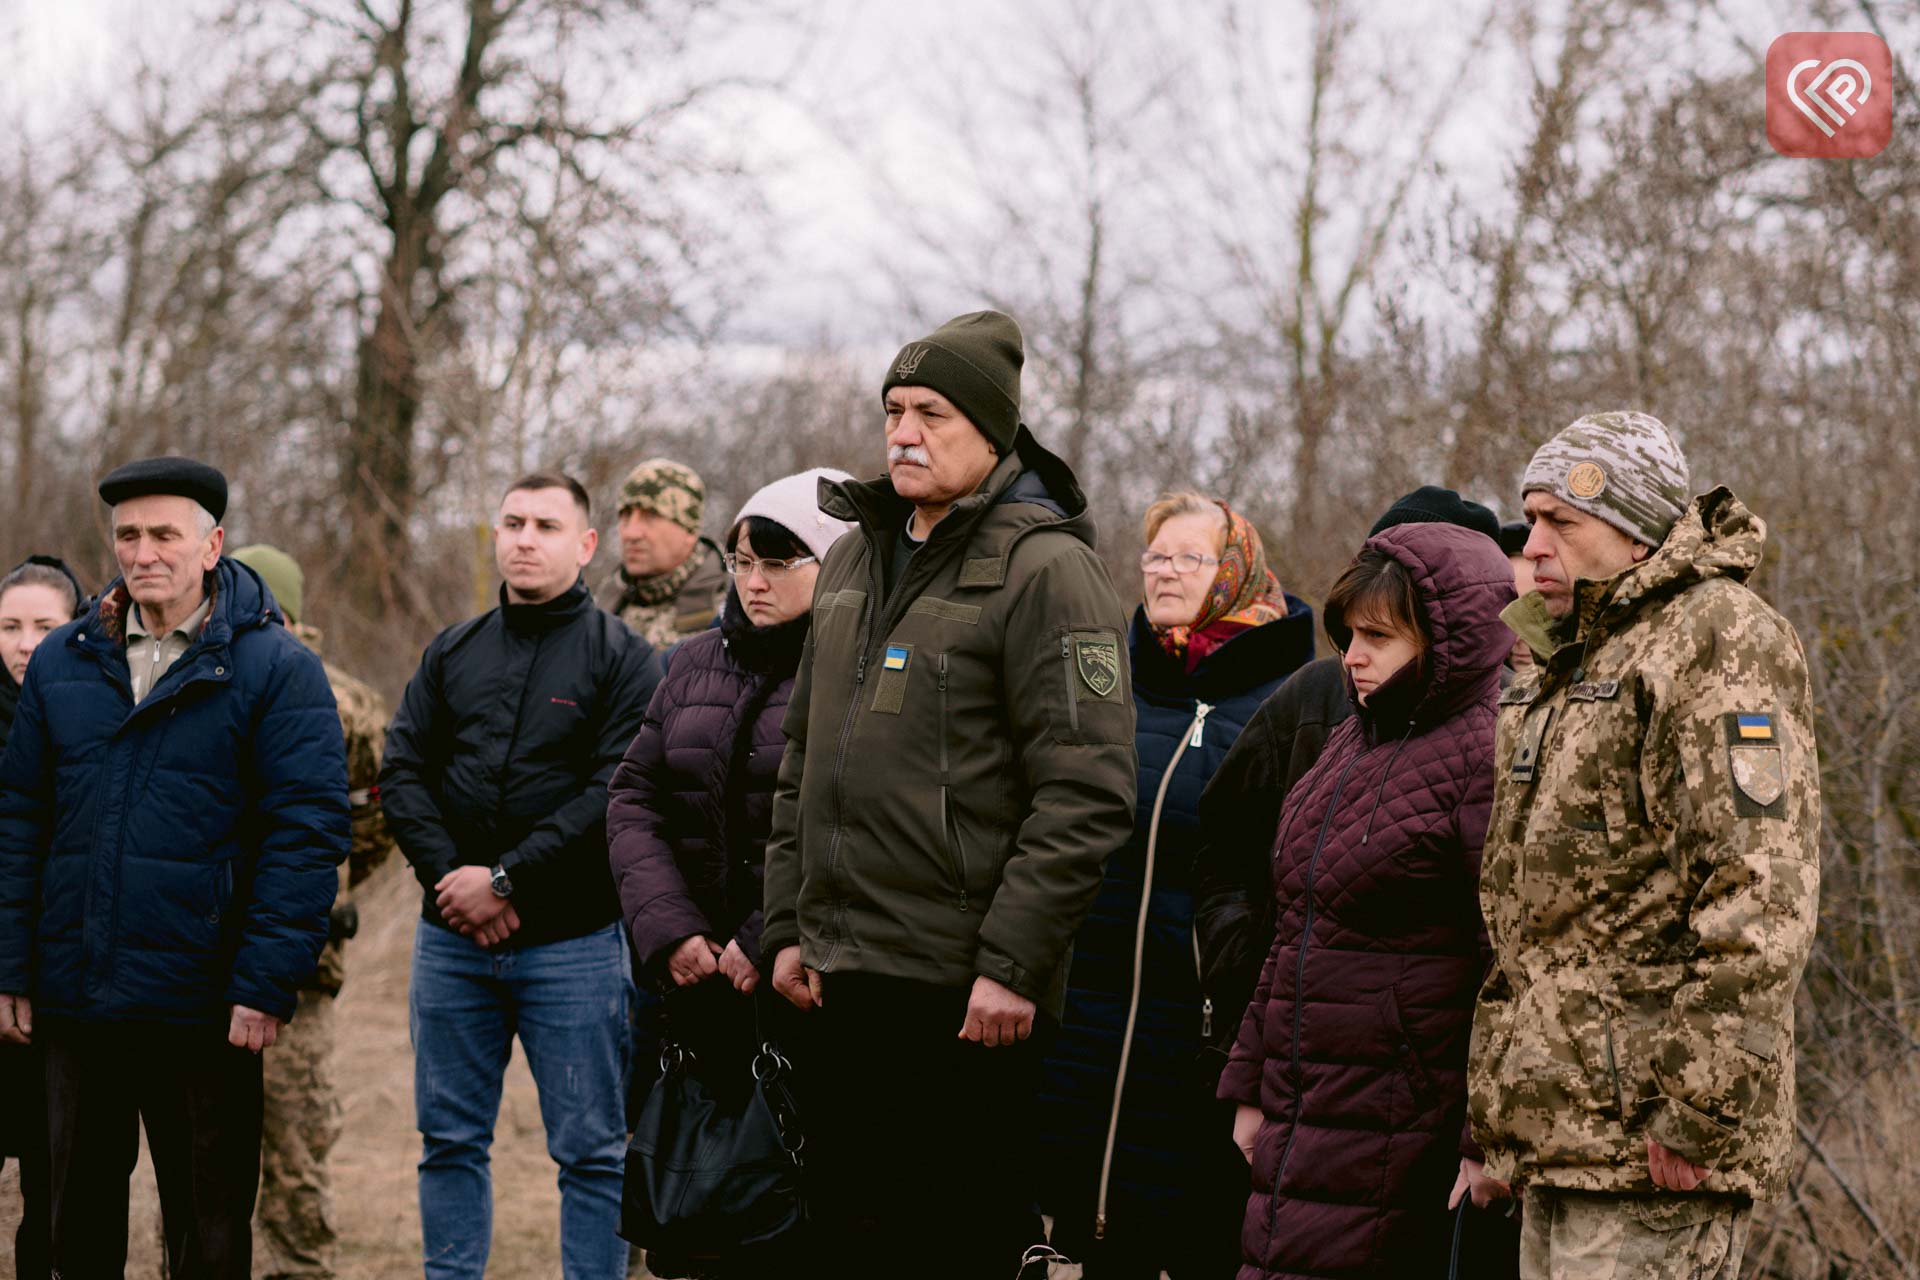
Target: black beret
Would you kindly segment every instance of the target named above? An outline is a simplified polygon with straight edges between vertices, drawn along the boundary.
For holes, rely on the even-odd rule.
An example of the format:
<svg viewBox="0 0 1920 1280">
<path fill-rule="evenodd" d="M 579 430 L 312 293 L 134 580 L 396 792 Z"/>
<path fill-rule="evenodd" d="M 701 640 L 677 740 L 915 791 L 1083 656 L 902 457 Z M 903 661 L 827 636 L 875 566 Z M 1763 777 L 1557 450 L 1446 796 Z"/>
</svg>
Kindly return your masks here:
<svg viewBox="0 0 1920 1280">
<path fill-rule="evenodd" d="M 1499 522 L 1497 516 L 1486 506 L 1460 497 L 1454 490 L 1426 484 L 1397 500 L 1376 522 L 1370 531 L 1369 537 L 1401 524 L 1432 522 L 1452 524 L 1479 532 L 1492 540 L 1499 541 Z"/>
<path fill-rule="evenodd" d="M 162 456 L 129 462 L 113 470 L 100 481 L 97 492 L 110 507 L 138 497 L 154 495 L 182 496 L 198 503 L 218 521 L 223 518 L 228 499 L 228 484 L 224 475 L 216 468 L 195 460 L 173 456 Z"/>
</svg>

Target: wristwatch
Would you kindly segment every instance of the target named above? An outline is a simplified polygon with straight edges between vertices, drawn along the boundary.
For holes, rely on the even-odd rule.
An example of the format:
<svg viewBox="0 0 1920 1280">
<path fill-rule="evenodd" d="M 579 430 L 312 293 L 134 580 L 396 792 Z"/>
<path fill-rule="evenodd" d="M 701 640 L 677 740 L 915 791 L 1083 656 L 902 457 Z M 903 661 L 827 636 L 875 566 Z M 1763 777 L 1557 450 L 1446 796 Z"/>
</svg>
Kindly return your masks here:
<svg viewBox="0 0 1920 1280">
<path fill-rule="evenodd" d="M 513 884 L 506 871 L 501 866 L 495 866 L 492 870 L 490 880 L 490 889 L 495 896 L 504 899 L 509 898 L 513 892 Z"/>
</svg>

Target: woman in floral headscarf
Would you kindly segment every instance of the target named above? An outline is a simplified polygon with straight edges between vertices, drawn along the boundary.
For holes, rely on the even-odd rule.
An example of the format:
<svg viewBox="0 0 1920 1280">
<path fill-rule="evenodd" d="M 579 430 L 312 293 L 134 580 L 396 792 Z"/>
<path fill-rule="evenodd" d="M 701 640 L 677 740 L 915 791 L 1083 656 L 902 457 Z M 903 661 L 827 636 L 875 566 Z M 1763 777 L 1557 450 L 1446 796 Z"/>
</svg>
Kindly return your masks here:
<svg viewBox="0 0 1920 1280">
<path fill-rule="evenodd" d="M 1054 1247 L 1085 1265 L 1086 1280 L 1169 1274 L 1176 1280 L 1232 1276 L 1239 1262 L 1239 1224 L 1246 1179 L 1245 1165 L 1230 1139 L 1230 1115 L 1213 1097 L 1220 1061 L 1207 1048 L 1243 1009 L 1212 1008 L 1200 983 L 1194 934 L 1193 860 L 1201 792 L 1249 717 L 1286 676 L 1313 656 L 1313 615 L 1307 604 L 1283 592 L 1253 525 L 1225 504 L 1196 493 L 1175 493 L 1149 507 L 1144 523 L 1143 598 L 1130 634 L 1139 763 L 1139 805 L 1134 836 L 1108 863 L 1100 894 L 1075 943 L 1065 1012 L 1043 1085 L 1043 1209 L 1055 1215 Z"/>
</svg>

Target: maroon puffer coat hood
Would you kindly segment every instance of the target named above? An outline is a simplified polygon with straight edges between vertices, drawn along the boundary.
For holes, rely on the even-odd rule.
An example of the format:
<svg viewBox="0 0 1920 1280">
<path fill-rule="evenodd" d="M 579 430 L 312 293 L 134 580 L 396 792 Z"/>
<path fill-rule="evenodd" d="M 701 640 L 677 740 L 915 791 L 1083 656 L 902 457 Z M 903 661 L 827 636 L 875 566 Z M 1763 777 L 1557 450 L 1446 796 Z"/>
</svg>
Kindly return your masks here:
<svg viewBox="0 0 1920 1280">
<path fill-rule="evenodd" d="M 1433 640 L 1423 672 L 1407 667 L 1330 736 L 1320 760 L 1287 797 L 1274 851 L 1277 935 L 1220 1086 L 1220 1097 L 1260 1107 L 1266 1117 L 1254 1148 L 1251 1195 L 1243 1225 L 1241 1280 L 1444 1275 L 1451 1221 L 1444 1205 L 1463 1149 L 1465 1063 L 1474 999 L 1485 962 L 1485 932 L 1476 895 L 1480 852 L 1491 803 L 1494 714 L 1499 668 L 1514 639 L 1497 615 L 1515 597 L 1509 563 L 1489 538 L 1451 525 L 1420 524 L 1393 528 L 1368 541 L 1412 570 Z"/>
</svg>

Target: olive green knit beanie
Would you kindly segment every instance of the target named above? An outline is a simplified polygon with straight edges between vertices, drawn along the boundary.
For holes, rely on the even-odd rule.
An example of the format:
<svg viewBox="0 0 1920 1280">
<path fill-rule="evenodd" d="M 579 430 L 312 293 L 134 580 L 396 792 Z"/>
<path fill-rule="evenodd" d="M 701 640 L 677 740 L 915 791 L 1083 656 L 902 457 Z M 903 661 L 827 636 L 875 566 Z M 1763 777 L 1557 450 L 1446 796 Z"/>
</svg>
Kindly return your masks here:
<svg viewBox="0 0 1920 1280">
<path fill-rule="evenodd" d="M 284 551 L 267 544 L 254 544 L 231 551 L 230 558 L 252 569 L 266 585 L 287 621 L 294 624 L 300 621 L 303 608 L 304 574 L 298 563 Z"/>
<path fill-rule="evenodd" d="M 996 311 L 978 311 L 953 318 L 922 339 L 907 344 L 894 359 L 883 381 L 882 398 L 895 385 L 926 386 L 950 400 L 1003 456 L 1012 449 L 1020 423 L 1020 380 L 1024 357 L 1023 337 L 1013 318 Z"/>
</svg>

